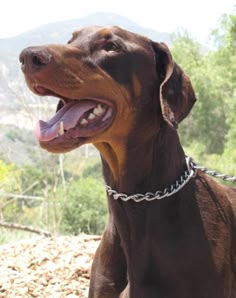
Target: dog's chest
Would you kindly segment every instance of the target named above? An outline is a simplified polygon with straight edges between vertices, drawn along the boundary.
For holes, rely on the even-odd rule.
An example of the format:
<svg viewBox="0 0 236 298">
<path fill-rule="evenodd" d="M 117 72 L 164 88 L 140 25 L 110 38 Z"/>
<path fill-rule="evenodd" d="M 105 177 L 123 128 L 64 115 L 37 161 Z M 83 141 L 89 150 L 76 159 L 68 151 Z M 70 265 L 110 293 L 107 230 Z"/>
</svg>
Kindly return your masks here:
<svg viewBox="0 0 236 298">
<path fill-rule="evenodd" d="M 150 211 L 150 209 L 146 210 L 136 209 L 129 213 L 129 217 L 124 218 L 120 227 L 121 239 L 127 262 L 127 267 L 130 283 L 138 285 L 142 288 L 156 288 L 156 291 L 166 293 L 167 289 L 175 292 L 170 293 L 170 297 L 185 297 L 186 289 L 187 284 L 189 288 L 189 293 L 196 291 L 200 296 L 204 293 L 199 293 L 200 289 L 207 288 L 211 291 L 216 289 L 220 294 L 222 287 L 222 282 L 216 269 L 215 261 L 212 257 L 214 254 L 214 249 L 218 247 L 212 248 L 211 241 L 206 233 L 204 223 L 198 209 L 191 206 L 186 206 L 184 212 L 176 203 L 175 208 L 162 208 Z M 175 293 L 180 293 L 180 296 L 175 296 Z M 205 288 L 201 286 L 205 284 Z"/>
</svg>

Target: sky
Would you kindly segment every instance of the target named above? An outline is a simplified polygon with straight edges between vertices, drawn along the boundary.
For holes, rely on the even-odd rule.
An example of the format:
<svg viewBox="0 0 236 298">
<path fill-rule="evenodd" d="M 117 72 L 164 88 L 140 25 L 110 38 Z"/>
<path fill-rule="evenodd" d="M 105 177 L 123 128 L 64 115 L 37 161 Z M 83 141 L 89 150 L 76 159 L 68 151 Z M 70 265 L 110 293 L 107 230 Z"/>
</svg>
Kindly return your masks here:
<svg viewBox="0 0 236 298">
<path fill-rule="evenodd" d="M 163 1 L 155 0 L 96 0 L 41 0 L 37 1 L 29 0 L 7 0 L 2 1 L 0 13 L 0 38 L 11 37 L 38 27 L 42 25 L 63 20 L 79 18 L 97 12 L 109 12 L 119 14 L 132 20 L 142 26 L 154 29 L 161 32 L 173 32 L 181 28 L 187 29 L 191 34 L 195 38 L 201 42 L 205 42 L 211 31 L 217 26 L 220 16 L 224 13 L 232 13 L 236 4 L 236 0 L 161 0 Z"/>
</svg>

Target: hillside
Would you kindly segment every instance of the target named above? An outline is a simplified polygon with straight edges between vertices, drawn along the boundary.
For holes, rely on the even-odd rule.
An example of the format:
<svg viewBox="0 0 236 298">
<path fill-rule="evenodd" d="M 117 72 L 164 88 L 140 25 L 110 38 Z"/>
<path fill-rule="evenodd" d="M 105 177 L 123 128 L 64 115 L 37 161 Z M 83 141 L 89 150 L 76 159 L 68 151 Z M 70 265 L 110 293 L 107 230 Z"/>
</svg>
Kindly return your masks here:
<svg viewBox="0 0 236 298">
<path fill-rule="evenodd" d="M 170 37 L 168 33 L 158 32 L 152 29 L 143 27 L 126 18 L 119 15 L 114 14 L 100 13 L 95 13 L 79 19 L 75 19 L 53 23 L 42 26 L 35 29 L 31 31 L 24 33 L 12 38 L 0 39 L 0 53 L 8 53 L 13 54 L 18 52 L 25 47 L 31 45 L 36 45 L 44 43 L 63 43 L 67 42 L 70 37 L 71 33 L 81 27 L 92 25 L 96 25 L 107 26 L 115 25 L 140 34 L 148 36 L 154 40 L 170 43 Z"/>
</svg>

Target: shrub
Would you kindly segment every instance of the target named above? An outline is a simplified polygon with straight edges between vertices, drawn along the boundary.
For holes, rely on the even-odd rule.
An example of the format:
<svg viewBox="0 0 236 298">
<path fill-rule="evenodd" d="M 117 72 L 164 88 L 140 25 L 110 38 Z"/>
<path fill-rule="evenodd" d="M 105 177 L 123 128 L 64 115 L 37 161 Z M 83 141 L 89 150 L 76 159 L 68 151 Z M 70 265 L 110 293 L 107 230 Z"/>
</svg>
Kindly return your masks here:
<svg viewBox="0 0 236 298">
<path fill-rule="evenodd" d="M 101 181 L 91 177 L 81 178 L 70 186 L 67 193 L 68 199 L 64 211 L 63 219 L 62 224 L 62 231 L 70 234 L 77 235 L 82 232 L 92 234 L 101 234 L 104 228 L 106 217 L 107 211 L 104 187 L 103 183 Z"/>
</svg>

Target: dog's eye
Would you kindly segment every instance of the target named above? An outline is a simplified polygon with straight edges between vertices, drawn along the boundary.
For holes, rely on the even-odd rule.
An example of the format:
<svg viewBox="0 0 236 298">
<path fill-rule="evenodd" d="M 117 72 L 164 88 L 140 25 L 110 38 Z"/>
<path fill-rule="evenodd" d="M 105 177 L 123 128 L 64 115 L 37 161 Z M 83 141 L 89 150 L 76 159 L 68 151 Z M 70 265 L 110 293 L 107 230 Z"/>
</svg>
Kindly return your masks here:
<svg viewBox="0 0 236 298">
<path fill-rule="evenodd" d="M 108 52 L 115 51 L 119 49 L 118 45 L 113 42 L 109 42 L 105 44 L 103 48 L 104 48 L 104 50 Z"/>
</svg>

